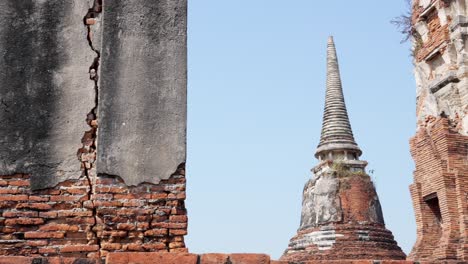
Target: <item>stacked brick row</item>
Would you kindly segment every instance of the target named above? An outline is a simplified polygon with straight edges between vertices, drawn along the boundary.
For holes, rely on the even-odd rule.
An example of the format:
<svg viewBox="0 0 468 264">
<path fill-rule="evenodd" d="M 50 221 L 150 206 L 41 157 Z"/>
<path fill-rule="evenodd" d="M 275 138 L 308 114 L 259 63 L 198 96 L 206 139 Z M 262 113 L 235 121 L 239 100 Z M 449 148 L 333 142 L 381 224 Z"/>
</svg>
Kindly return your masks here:
<svg viewBox="0 0 468 264">
<path fill-rule="evenodd" d="M 466 156 L 468 152 L 468 137 L 462 135 L 451 129 L 450 123 L 447 118 L 438 118 L 427 125 L 428 129 L 420 129 L 416 135 L 411 140 L 411 152 L 416 164 L 416 169 L 414 173 L 414 183 L 410 187 L 418 227 L 417 231 L 418 237 L 409 258 L 421 260 L 444 259 L 468 259 L 468 166 Z M 437 219 L 434 209 L 429 206 L 425 197 L 429 197 L 436 194 L 440 210 L 440 219 Z"/>
<path fill-rule="evenodd" d="M 108 252 L 128 251 L 171 252 L 186 252 L 183 236 L 187 233 L 187 218 L 184 204 L 185 196 L 185 178 L 183 168 L 167 180 L 161 181 L 158 185 L 144 184 L 134 187 L 128 187 L 117 177 L 98 177 L 92 185 L 85 176 L 78 180 L 64 182 L 53 188 L 36 191 L 30 189 L 29 176 L 21 174 L 0 177 L 0 256 L 30 256 L 34 257 L 45 256 L 55 256 L 75 258 L 94 258 L 105 257 Z"/>
<path fill-rule="evenodd" d="M 400 249 L 394 239 L 392 233 L 380 225 L 374 224 L 365 224 L 359 225 L 353 223 L 349 224 L 332 224 L 326 227 L 314 228 L 302 230 L 291 240 L 288 255 L 284 255 L 282 260 L 288 261 L 292 263 L 307 261 L 316 261 L 349 260 L 390 259 L 396 260 L 405 258 L 405 255 L 401 253 Z M 316 244 L 309 244 L 303 245 L 302 242 L 310 239 L 310 234 L 321 234 L 316 237 Z"/>
</svg>

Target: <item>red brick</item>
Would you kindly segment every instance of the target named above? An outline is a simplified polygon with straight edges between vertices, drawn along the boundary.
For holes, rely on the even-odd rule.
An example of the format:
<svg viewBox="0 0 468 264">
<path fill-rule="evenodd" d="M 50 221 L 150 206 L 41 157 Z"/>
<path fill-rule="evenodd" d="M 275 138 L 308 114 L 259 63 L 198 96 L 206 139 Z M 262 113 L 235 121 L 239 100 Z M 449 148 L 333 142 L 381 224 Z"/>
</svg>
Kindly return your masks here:
<svg viewBox="0 0 468 264">
<path fill-rule="evenodd" d="M 122 244 L 118 243 L 102 243 L 101 246 L 102 249 L 111 251 L 116 250 L 118 250 L 122 248 Z"/>
<path fill-rule="evenodd" d="M 169 232 L 170 235 L 175 236 L 181 235 L 185 235 L 187 234 L 187 230 L 185 229 L 170 229 Z"/>
<path fill-rule="evenodd" d="M 149 223 L 145 222 L 139 222 L 141 223 L 137 223 L 136 226 L 137 230 L 145 230 L 149 229 L 149 225 L 150 227 Z"/>
<path fill-rule="evenodd" d="M 48 241 L 46 240 L 28 240 L 27 242 L 26 240 L 26 245 L 33 247 L 37 247 L 44 246 L 48 245 Z"/>
<path fill-rule="evenodd" d="M 80 208 L 75 208 L 77 209 L 68 210 L 64 210 L 58 211 L 58 217 L 76 217 L 74 216 L 81 217 L 92 216 L 93 214 L 94 213 L 90 210 L 88 210 Z"/>
<path fill-rule="evenodd" d="M 95 192 L 100 193 L 114 193 L 118 194 L 127 193 L 129 189 L 120 187 L 104 186 L 99 186 L 95 188 Z"/>
<path fill-rule="evenodd" d="M 213 254 L 204 254 L 200 256 L 200 264 L 212 264 L 229 263 L 227 262 L 229 255 L 225 254 L 217 254 L 211 253 Z"/>
<path fill-rule="evenodd" d="M 185 247 L 185 243 L 183 242 L 171 242 L 170 244 L 169 242 L 169 247 L 170 249 L 179 248 L 183 248 Z"/>
<path fill-rule="evenodd" d="M 197 264 L 198 256 L 193 254 L 179 253 L 181 254 L 165 253 L 154 253 L 150 252 L 140 253 L 123 253 L 118 252 L 114 253 L 109 253 L 106 260 L 106 264 L 127 264 L 131 262 L 134 264 L 151 264 L 155 263 L 162 264 Z"/>
<path fill-rule="evenodd" d="M 113 231 L 103 231 L 103 236 L 118 237 L 127 237 L 128 233 L 127 231 L 115 230 L 111 230 Z"/>
<path fill-rule="evenodd" d="M 44 203 L 21 203 L 16 206 L 17 209 L 27 209 L 44 210 L 48 210 L 52 209 L 51 205 Z"/>
<path fill-rule="evenodd" d="M 184 192 L 180 192 L 182 193 L 177 194 L 176 198 L 179 199 L 185 200 L 186 198 L 186 193 Z"/>
<path fill-rule="evenodd" d="M 39 213 L 34 211 L 4 211 L 3 213 L 3 217 L 9 218 L 20 217 L 32 217 L 32 218 L 40 216 L 39 215 Z"/>
<path fill-rule="evenodd" d="M 127 230 L 125 231 L 135 230 L 136 228 L 135 224 L 121 223 L 117 225 L 117 229 L 120 230 Z"/>
<path fill-rule="evenodd" d="M 79 188 L 68 188 L 64 190 L 66 193 L 71 194 L 85 194 L 87 195 L 89 191 L 87 187 L 81 187 Z"/>
<path fill-rule="evenodd" d="M 167 251 L 167 247 L 166 243 L 160 242 L 150 242 L 152 243 L 143 244 L 142 246 L 145 250 L 150 251 L 160 251 L 162 250 Z"/>
<path fill-rule="evenodd" d="M 120 201 L 107 201 L 97 200 L 95 201 L 94 202 L 94 206 L 97 207 L 120 207 L 122 206 L 122 202 Z"/>
<path fill-rule="evenodd" d="M 125 199 L 123 200 L 133 199 L 140 198 L 135 195 L 135 194 L 130 193 L 128 194 L 115 194 L 113 198 L 116 199 Z"/>
<path fill-rule="evenodd" d="M 5 220 L 5 224 L 6 226 L 21 225 L 39 225 L 44 223 L 44 220 L 41 218 L 17 218 L 13 219 L 9 219 Z"/>
<path fill-rule="evenodd" d="M 131 200 L 130 200 L 123 202 L 123 206 L 126 207 L 138 207 L 145 206 L 147 202 L 145 200 L 133 199 Z"/>
<path fill-rule="evenodd" d="M 172 253 L 187 253 L 189 252 L 187 248 L 172 248 L 174 249 L 170 249 L 169 252 Z"/>
<path fill-rule="evenodd" d="M 142 248 L 142 244 L 131 243 L 129 244 L 123 245 L 123 250 L 136 251 L 144 251 L 143 246 Z"/>
<path fill-rule="evenodd" d="M 66 218 L 65 221 L 70 224 L 95 224 L 95 222 L 96 222 L 94 217 L 74 217 L 70 218 Z"/>
<path fill-rule="evenodd" d="M 0 201 L 27 201 L 28 199 L 28 195 L 0 195 Z"/>
<path fill-rule="evenodd" d="M 58 252 L 58 248 L 54 247 L 47 247 L 45 248 L 39 248 L 38 251 L 40 254 L 57 254 Z"/>
<path fill-rule="evenodd" d="M 0 256 L 0 264 L 31 264 L 33 260 L 34 259 L 30 257 L 14 256 Z"/>
<path fill-rule="evenodd" d="M 155 193 L 151 195 L 151 199 L 163 199 L 167 198 L 167 194 L 165 193 Z"/>
<path fill-rule="evenodd" d="M 19 194 L 25 192 L 21 189 L 15 188 L 0 188 L 0 194 Z"/>
<path fill-rule="evenodd" d="M 29 186 L 30 184 L 29 180 L 9 180 L 8 183 L 9 186 Z"/>
<path fill-rule="evenodd" d="M 171 222 L 186 223 L 188 221 L 188 217 L 185 215 L 171 215 L 169 218 L 169 219 Z"/>
<path fill-rule="evenodd" d="M 60 249 L 60 252 L 64 253 L 73 252 L 90 252 L 99 250 L 99 246 L 97 245 L 66 245 Z"/>
<path fill-rule="evenodd" d="M 149 236 L 152 237 L 150 236 L 156 237 L 167 236 L 168 234 L 168 230 L 166 229 L 151 229 L 153 230 L 149 230 L 144 233 L 145 236 Z"/>
<path fill-rule="evenodd" d="M 56 196 L 52 196 L 50 197 L 50 201 L 54 202 L 67 201 L 79 201 L 86 198 L 88 196 L 84 195 L 60 195 Z"/>
<path fill-rule="evenodd" d="M 23 235 L 25 235 L 25 238 L 36 238 L 40 239 L 47 238 L 64 238 L 64 233 L 62 232 L 44 232 L 35 231 L 31 232 L 27 232 Z"/>
<path fill-rule="evenodd" d="M 46 196 L 40 196 L 30 195 L 29 197 L 29 201 L 42 202 L 48 202 L 50 199 L 50 197 Z"/>
<path fill-rule="evenodd" d="M 39 217 L 44 218 L 56 218 L 58 214 L 58 213 L 53 211 L 51 212 L 39 212 Z"/>
<path fill-rule="evenodd" d="M 44 225 L 39 228 L 39 231 L 75 231 L 75 232 L 79 230 L 79 226 L 73 225 L 63 224 L 59 224 L 49 223 L 51 224 Z"/>
</svg>

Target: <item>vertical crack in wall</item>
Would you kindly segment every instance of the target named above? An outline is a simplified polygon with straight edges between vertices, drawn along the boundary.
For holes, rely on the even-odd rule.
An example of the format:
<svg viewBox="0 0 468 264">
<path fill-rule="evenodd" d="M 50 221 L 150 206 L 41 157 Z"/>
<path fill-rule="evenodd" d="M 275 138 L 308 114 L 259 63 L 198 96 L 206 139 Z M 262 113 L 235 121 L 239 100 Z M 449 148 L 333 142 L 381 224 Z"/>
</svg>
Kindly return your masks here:
<svg viewBox="0 0 468 264">
<path fill-rule="evenodd" d="M 86 121 L 90 128 L 90 130 L 85 132 L 82 141 L 83 146 L 78 151 L 78 158 L 80 161 L 83 174 L 86 178 L 88 185 L 88 192 L 87 197 L 93 211 L 94 223 L 88 230 L 93 234 L 93 237 L 88 237 L 88 241 L 95 240 L 95 241 L 99 248 L 97 253 L 97 257 L 100 257 L 101 242 L 98 233 L 98 223 L 97 210 L 93 200 L 94 189 L 96 178 L 96 172 L 95 163 L 97 155 L 97 139 L 98 119 L 97 115 L 99 92 L 98 81 L 99 77 L 98 72 L 100 60 L 100 52 L 93 44 L 93 35 L 92 26 L 96 24 L 97 19 L 102 12 L 102 0 L 94 0 L 93 6 L 88 11 L 82 20 L 87 29 L 87 40 L 91 49 L 96 55 L 89 69 L 90 80 L 94 82 L 95 97 L 94 102 L 94 106 L 88 114 L 87 113 Z"/>
</svg>

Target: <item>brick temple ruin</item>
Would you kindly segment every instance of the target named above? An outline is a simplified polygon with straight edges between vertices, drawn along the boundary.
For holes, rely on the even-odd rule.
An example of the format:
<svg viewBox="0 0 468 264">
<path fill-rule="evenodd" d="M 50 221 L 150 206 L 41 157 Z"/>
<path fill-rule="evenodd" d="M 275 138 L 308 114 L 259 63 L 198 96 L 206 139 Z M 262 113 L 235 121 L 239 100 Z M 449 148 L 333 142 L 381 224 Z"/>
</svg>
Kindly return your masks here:
<svg viewBox="0 0 468 264">
<path fill-rule="evenodd" d="M 412 21 L 417 92 L 417 134 L 409 141 L 416 166 L 411 192 L 417 224 L 417 240 L 411 253 L 406 257 L 385 225 L 377 193 L 369 176 L 365 173 L 366 161 L 359 160 L 361 151 L 354 139 L 344 100 L 335 47 L 332 38 L 328 42 L 327 86 L 322 135 L 316 154 L 320 164 L 313 168 L 314 177 L 305 184 L 300 228 L 287 247 L 280 261 L 275 261 L 265 254 L 190 254 L 184 242 L 188 221 L 185 199 L 186 179 L 185 175 L 187 108 L 187 0 L 156 1 L 152 0 L 118 1 L 96 0 L 1 0 L 0 5 L 0 21 L 9 27 L 0 27 L 0 144 L 0 264 L 123 264 L 127 263 L 142 264 L 297 264 L 334 263 L 338 264 L 379 263 L 468 263 L 468 43 L 468 2 L 464 0 L 414 0 Z"/>
<path fill-rule="evenodd" d="M 441 1 L 415 0 L 413 4 L 414 52 L 415 72 L 417 87 L 417 134 L 410 140 L 411 152 L 415 162 L 414 182 L 410 187 L 417 224 L 417 240 L 408 258 L 414 260 L 444 260 L 455 259 L 468 261 L 468 42 L 468 1 L 464 0 Z"/>
</svg>

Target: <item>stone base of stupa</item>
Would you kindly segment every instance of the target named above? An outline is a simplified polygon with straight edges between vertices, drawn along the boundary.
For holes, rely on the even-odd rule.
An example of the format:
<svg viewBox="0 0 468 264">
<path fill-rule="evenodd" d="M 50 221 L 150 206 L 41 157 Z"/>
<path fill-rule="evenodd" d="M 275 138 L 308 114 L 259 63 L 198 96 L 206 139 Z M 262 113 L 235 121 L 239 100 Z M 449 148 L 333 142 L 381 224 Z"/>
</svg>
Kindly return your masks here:
<svg viewBox="0 0 468 264">
<path fill-rule="evenodd" d="M 299 231 L 297 235 L 292 238 L 287 249 L 281 259 L 281 261 L 298 262 L 317 260 L 405 260 L 405 255 L 395 241 L 392 233 L 383 226 L 352 223 L 349 224 L 338 224 L 316 228 L 312 228 Z"/>
<path fill-rule="evenodd" d="M 296 236 L 292 238 L 280 261 L 298 262 L 320 260 L 350 260 L 354 259 L 367 260 L 403 260 L 406 256 L 398 245 L 390 231 L 386 229 L 379 200 L 371 179 L 362 169 L 366 165 L 365 161 L 352 161 L 348 163 L 325 162 L 314 168 L 315 178 L 308 182 L 304 189 L 301 225 Z"/>
</svg>

